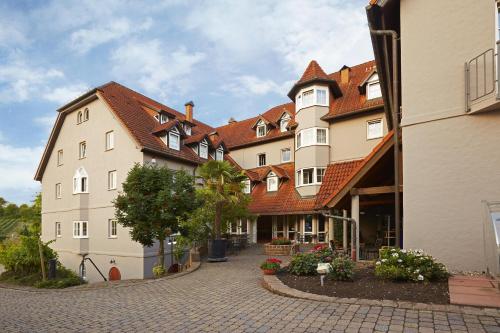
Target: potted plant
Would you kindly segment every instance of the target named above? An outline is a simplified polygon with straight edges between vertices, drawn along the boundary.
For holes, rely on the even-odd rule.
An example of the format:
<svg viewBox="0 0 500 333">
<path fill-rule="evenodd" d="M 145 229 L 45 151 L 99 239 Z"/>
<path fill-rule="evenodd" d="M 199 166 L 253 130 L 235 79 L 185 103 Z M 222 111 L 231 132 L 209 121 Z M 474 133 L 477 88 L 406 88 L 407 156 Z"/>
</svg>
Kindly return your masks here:
<svg viewBox="0 0 500 333">
<path fill-rule="evenodd" d="M 276 258 L 269 258 L 261 264 L 260 267 L 264 274 L 265 275 L 274 275 L 280 268 L 281 260 L 280 260 Z"/>
</svg>

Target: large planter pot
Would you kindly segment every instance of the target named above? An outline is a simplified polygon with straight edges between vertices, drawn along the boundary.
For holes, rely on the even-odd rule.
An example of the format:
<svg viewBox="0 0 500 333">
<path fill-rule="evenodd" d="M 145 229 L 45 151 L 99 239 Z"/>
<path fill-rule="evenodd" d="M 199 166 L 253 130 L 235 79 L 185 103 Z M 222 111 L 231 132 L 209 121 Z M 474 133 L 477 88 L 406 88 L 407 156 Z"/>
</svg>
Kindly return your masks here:
<svg viewBox="0 0 500 333">
<path fill-rule="evenodd" d="M 268 269 L 261 269 L 264 275 L 274 275 L 276 274 L 276 270 Z"/>
<path fill-rule="evenodd" d="M 265 243 L 264 250 L 265 254 L 269 256 L 287 256 L 291 254 L 291 250 L 294 245 L 273 245 L 270 243 L 266 244 Z"/>
<path fill-rule="evenodd" d="M 226 253 L 227 241 L 226 239 L 218 239 L 210 241 L 209 246 L 209 252 L 208 261 L 211 262 L 218 262 L 227 261 Z"/>
</svg>

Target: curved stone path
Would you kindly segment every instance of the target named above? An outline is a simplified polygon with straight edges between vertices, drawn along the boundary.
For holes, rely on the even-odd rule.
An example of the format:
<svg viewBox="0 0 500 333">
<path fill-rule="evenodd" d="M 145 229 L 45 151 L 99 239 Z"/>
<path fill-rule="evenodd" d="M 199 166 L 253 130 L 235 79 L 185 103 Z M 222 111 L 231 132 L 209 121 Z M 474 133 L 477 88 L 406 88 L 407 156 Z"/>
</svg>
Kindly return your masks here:
<svg viewBox="0 0 500 333">
<path fill-rule="evenodd" d="M 500 316 L 488 315 L 475 315 L 402 309 L 390 307 L 320 302 L 279 296 L 271 293 L 260 286 L 261 274 L 257 264 L 265 258 L 257 253 L 258 249 L 254 248 L 232 257 L 228 263 L 203 264 L 196 272 L 173 279 L 126 285 L 120 288 L 89 288 L 85 290 L 32 292 L 0 288 L 0 332 L 149 332 L 153 331 L 174 332 L 368 332 L 378 331 L 387 332 L 499 332 Z"/>
</svg>

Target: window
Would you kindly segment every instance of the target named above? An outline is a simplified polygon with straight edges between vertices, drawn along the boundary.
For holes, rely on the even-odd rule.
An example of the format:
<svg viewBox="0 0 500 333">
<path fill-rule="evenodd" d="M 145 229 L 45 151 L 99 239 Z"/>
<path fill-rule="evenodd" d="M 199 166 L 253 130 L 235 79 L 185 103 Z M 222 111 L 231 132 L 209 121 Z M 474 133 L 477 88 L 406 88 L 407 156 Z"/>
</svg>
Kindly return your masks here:
<svg viewBox="0 0 500 333">
<path fill-rule="evenodd" d="M 77 124 L 79 124 L 83 122 L 83 115 L 82 111 L 79 111 L 77 114 Z"/>
<path fill-rule="evenodd" d="M 244 186 L 243 191 L 244 193 L 249 194 L 251 193 L 251 181 L 249 179 L 245 179 L 247 180 L 243 181 Z"/>
<path fill-rule="evenodd" d="M 83 118 L 84 118 L 83 121 L 88 121 L 89 119 L 89 109 L 87 108 L 85 108 Z"/>
<path fill-rule="evenodd" d="M 173 128 L 169 133 L 169 148 L 177 150 L 180 150 L 180 136 L 177 129 Z"/>
<path fill-rule="evenodd" d="M 290 117 L 286 112 L 281 119 L 280 122 L 280 131 L 282 132 L 286 132 L 288 130 L 287 127 L 290 120 Z"/>
<path fill-rule="evenodd" d="M 296 181 L 296 185 L 297 187 L 307 185 L 318 185 L 322 183 L 326 169 L 327 168 L 321 167 L 310 167 L 312 168 L 307 168 L 298 170 L 297 172 Z"/>
<path fill-rule="evenodd" d="M 55 222 L 55 233 L 56 237 L 61 237 L 61 223 L 59 222 Z"/>
<path fill-rule="evenodd" d="M 302 94 L 302 105 L 303 107 L 307 107 L 313 105 L 314 98 L 313 100 L 314 92 L 314 90 L 310 89 L 312 90 L 304 91 Z"/>
<path fill-rule="evenodd" d="M 327 105 L 327 96 L 326 89 L 317 89 L 316 92 L 316 104 L 321 105 Z"/>
<path fill-rule="evenodd" d="M 222 148 L 218 148 L 216 151 L 215 158 L 215 160 L 220 161 L 222 161 L 223 160 L 224 152 Z"/>
<path fill-rule="evenodd" d="M 316 168 L 316 182 L 318 183 L 322 183 L 324 177 L 325 171 L 327 169 L 323 168 Z"/>
<path fill-rule="evenodd" d="M 192 133 L 191 128 L 192 127 L 186 124 L 184 126 L 184 130 L 187 135 L 191 135 Z"/>
<path fill-rule="evenodd" d="M 168 122 L 168 116 L 166 114 L 162 113 L 159 116 L 159 120 L 160 124 L 164 124 L 164 123 Z"/>
<path fill-rule="evenodd" d="M 117 171 L 115 170 L 108 172 L 108 190 L 113 190 L 117 188 Z"/>
<path fill-rule="evenodd" d="M 374 120 L 371 120 L 367 122 L 367 138 L 368 140 L 372 139 L 381 138 L 383 135 L 383 126 L 382 119 L 378 119 Z"/>
<path fill-rule="evenodd" d="M 58 150 L 57 155 L 57 166 L 59 166 L 63 165 L 63 150 L 61 149 L 62 150 Z"/>
<path fill-rule="evenodd" d="M 114 131 L 110 131 L 106 133 L 105 138 L 105 149 L 108 150 L 114 149 Z"/>
<path fill-rule="evenodd" d="M 314 145 L 328 145 L 328 128 L 322 128 L 312 127 L 314 128 L 309 128 L 301 130 L 297 135 L 297 149 L 302 147 Z"/>
<path fill-rule="evenodd" d="M 366 90 L 367 98 L 368 100 L 376 98 L 382 97 L 381 89 L 378 76 L 379 75 L 375 74 L 368 80 Z"/>
<path fill-rule="evenodd" d="M 73 224 L 73 238 L 88 238 L 88 227 L 87 229 L 88 222 L 86 221 L 74 221 Z"/>
<path fill-rule="evenodd" d="M 79 158 L 82 159 L 86 157 L 86 142 L 84 141 L 79 143 Z"/>
<path fill-rule="evenodd" d="M 200 142 L 199 149 L 200 149 L 199 152 L 200 157 L 207 159 L 208 157 L 208 146 L 206 142 L 202 142 L 201 144 Z"/>
<path fill-rule="evenodd" d="M 61 183 L 57 183 L 55 186 L 55 191 L 56 199 L 60 199 L 62 196 L 62 187 Z"/>
<path fill-rule="evenodd" d="M 88 176 L 84 168 L 80 167 L 75 173 L 73 180 L 73 194 L 84 193 L 88 193 Z"/>
<path fill-rule="evenodd" d="M 258 166 L 262 166 L 266 165 L 266 154 L 262 153 L 264 154 L 258 154 Z"/>
<path fill-rule="evenodd" d="M 290 148 L 286 148 L 281 150 L 281 162 L 290 162 L 291 158 L 291 152 Z"/>
<path fill-rule="evenodd" d="M 108 222 L 108 238 L 117 238 L 117 220 L 113 219 L 109 219 Z"/>
<path fill-rule="evenodd" d="M 302 107 L 302 94 L 298 94 L 296 98 L 296 110 L 300 110 Z"/>
<path fill-rule="evenodd" d="M 272 172 L 270 172 L 267 177 L 267 190 L 268 192 L 277 191 L 278 187 L 278 177 Z"/>
<path fill-rule="evenodd" d="M 261 120 L 258 124 L 257 129 L 257 137 L 262 137 L 266 135 L 266 126 Z"/>
</svg>

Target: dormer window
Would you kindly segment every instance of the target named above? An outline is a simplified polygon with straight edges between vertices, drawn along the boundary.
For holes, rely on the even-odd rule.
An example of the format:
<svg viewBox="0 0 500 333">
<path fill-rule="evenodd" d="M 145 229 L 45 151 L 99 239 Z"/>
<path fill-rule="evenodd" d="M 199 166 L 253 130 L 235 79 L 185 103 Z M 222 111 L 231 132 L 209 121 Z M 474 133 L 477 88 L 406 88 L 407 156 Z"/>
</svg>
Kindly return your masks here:
<svg viewBox="0 0 500 333">
<path fill-rule="evenodd" d="M 207 159 L 208 157 L 208 145 L 205 140 L 199 144 L 199 156 L 202 158 Z"/>
<path fill-rule="evenodd" d="M 166 114 L 162 113 L 160 113 L 159 118 L 160 125 L 161 124 L 163 124 L 168 122 L 168 116 Z"/>
<path fill-rule="evenodd" d="M 270 192 L 277 191 L 278 189 L 278 178 L 274 172 L 270 172 L 267 177 L 267 191 Z"/>
<path fill-rule="evenodd" d="M 285 113 L 282 117 L 280 121 L 280 131 L 282 132 L 286 132 L 288 130 L 287 127 L 290 120 L 290 115 L 287 113 Z"/>
<path fill-rule="evenodd" d="M 262 137 L 266 135 L 266 125 L 262 120 L 258 122 L 257 129 L 257 137 Z"/>
<path fill-rule="evenodd" d="M 169 148 L 177 150 L 180 150 L 180 135 L 178 130 L 175 126 L 172 130 L 169 131 L 168 138 L 168 144 Z"/>
<path fill-rule="evenodd" d="M 251 192 L 251 181 L 248 179 L 247 179 L 243 181 L 244 188 L 243 189 L 243 193 L 248 194 L 252 193 Z"/>
<path fill-rule="evenodd" d="M 186 124 L 184 126 L 184 130 L 187 135 L 191 135 L 192 133 L 191 126 L 190 126 Z"/>
<path fill-rule="evenodd" d="M 379 75 L 375 73 L 367 82 L 366 91 L 367 100 L 369 100 L 377 98 L 382 97 L 381 88 L 378 76 Z"/>
<path fill-rule="evenodd" d="M 220 161 L 224 160 L 223 159 L 224 153 L 223 148 L 219 147 L 216 151 L 215 156 L 215 160 Z"/>
</svg>

